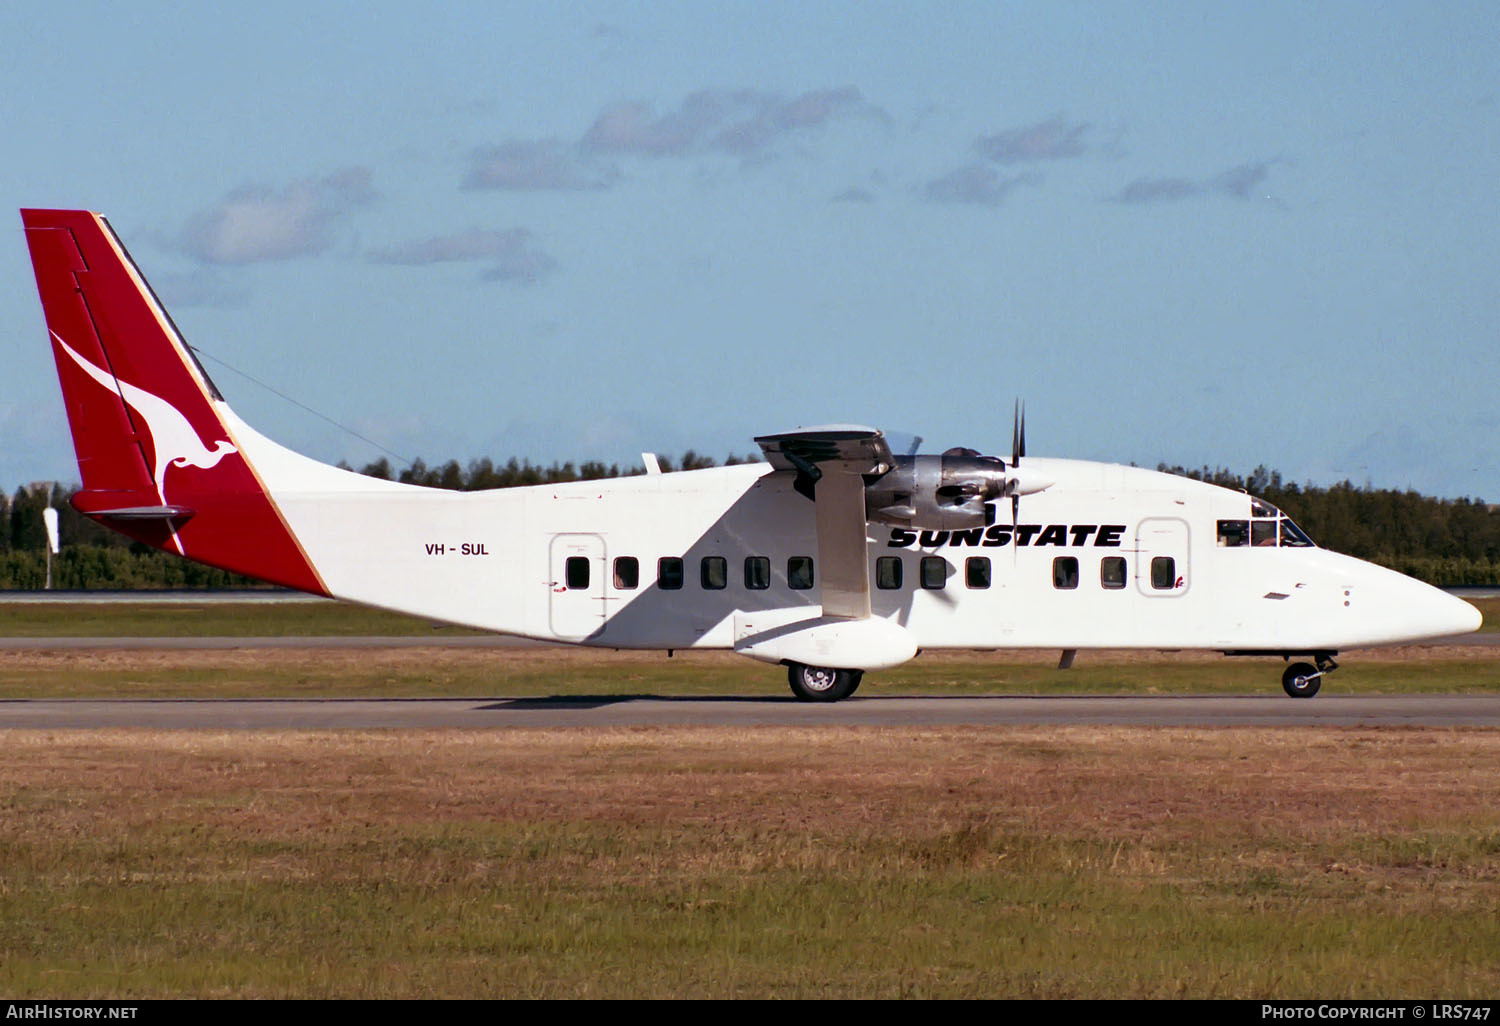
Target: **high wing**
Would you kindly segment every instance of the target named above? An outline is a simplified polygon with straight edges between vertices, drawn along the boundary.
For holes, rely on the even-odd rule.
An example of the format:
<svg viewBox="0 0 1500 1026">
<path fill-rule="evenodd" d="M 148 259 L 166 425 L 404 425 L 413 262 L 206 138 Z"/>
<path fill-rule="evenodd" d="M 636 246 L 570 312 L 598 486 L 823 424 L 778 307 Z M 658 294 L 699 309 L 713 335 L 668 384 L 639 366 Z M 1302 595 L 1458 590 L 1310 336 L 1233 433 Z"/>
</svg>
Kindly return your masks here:
<svg viewBox="0 0 1500 1026">
<path fill-rule="evenodd" d="M 866 508 L 866 475 L 883 475 L 894 467 L 894 458 L 881 430 L 855 425 L 831 425 L 763 436 L 755 438 L 775 471 L 796 473 L 795 488 L 814 501 L 823 615 L 827 617 L 862 619 L 871 615 Z"/>
</svg>

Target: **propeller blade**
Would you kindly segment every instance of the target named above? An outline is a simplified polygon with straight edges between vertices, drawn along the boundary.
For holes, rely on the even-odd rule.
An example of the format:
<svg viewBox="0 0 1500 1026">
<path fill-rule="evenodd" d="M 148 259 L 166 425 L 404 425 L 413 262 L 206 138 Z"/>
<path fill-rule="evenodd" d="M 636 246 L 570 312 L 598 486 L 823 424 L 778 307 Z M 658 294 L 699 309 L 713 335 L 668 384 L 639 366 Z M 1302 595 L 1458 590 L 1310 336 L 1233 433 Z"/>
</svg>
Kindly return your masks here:
<svg viewBox="0 0 1500 1026">
<path fill-rule="evenodd" d="M 1013 434 L 1012 457 L 1011 465 L 1014 466 L 1019 460 L 1021 454 L 1020 449 L 1020 400 L 1016 398 L 1013 414 Z"/>
<path fill-rule="evenodd" d="M 1025 427 L 1024 406 L 1019 398 L 1016 398 L 1013 413 L 1013 437 L 1011 471 L 1006 487 L 1010 491 L 1012 510 L 1012 528 L 1011 545 L 1014 564 L 1018 559 L 1018 554 L 1015 537 L 1019 522 L 1020 483 L 1015 472 L 1025 454 Z"/>
<path fill-rule="evenodd" d="M 1016 535 L 1018 527 L 1019 515 L 1019 494 L 1012 493 L 1011 497 L 1012 513 L 1012 529 L 1010 545 L 1013 557 L 1013 568 L 1018 562 L 1018 547 L 1016 543 Z"/>
</svg>

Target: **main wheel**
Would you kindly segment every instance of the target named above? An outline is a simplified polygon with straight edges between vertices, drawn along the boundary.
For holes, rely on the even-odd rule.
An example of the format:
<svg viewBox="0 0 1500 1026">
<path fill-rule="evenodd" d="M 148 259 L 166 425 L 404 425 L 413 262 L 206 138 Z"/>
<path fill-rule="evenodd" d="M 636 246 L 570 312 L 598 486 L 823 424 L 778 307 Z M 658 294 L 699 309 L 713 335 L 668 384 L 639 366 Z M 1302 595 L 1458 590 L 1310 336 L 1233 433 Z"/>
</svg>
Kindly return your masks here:
<svg viewBox="0 0 1500 1026">
<path fill-rule="evenodd" d="M 1294 698 L 1310 698 L 1318 693 L 1321 683 L 1321 675 L 1313 664 L 1305 663 L 1294 663 L 1287 667 L 1282 676 L 1282 685 L 1286 694 Z"/>
<path fill-rule="evenodd" d="M 862 671 L 816 667 L 792 663 L 787 671 L 792 692 L 799 700 L 813 702 L 837 702 L 852 695 L 857 688 L 862 677 Z"/>
</svg>

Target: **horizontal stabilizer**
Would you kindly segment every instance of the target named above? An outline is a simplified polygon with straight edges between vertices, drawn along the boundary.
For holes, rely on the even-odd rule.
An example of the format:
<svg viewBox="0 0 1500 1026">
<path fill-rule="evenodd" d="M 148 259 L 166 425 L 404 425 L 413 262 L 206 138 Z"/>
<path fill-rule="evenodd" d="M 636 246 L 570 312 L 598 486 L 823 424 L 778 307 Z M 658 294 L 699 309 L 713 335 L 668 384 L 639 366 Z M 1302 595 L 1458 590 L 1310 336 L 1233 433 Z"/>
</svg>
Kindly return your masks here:
<svg viewBox="0 0 1500 1026">
<path fill-rule="evenodd" d="M 184 520 L 194 515 L 194 510 L 179 506 L 159 505 L 155 506 L 142 506 L 90 511 L 90 517 L 118 520 L 153 521 L 157 520 L 168 521 Z"/>
</svg>

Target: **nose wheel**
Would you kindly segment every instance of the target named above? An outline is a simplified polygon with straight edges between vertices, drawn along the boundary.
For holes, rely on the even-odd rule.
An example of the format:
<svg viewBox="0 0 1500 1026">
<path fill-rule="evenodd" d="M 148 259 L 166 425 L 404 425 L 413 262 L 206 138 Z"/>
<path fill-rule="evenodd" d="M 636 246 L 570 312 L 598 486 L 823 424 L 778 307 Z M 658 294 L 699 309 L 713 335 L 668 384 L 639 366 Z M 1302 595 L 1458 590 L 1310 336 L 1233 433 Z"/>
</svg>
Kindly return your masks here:
<svg viewBox="0 0 1500 1026">
<path fill-rule="evenodd" d="M 1294 698 L 1310 698 L 1316 695 L 1320 689 L 1323 676 L 1337 668 L 1337 663 L 1328 654 L 1320 654 L 1316 657 L 1316 665 L 1304 662 L 1293 663 L 1286 668 L 1282 676 L 1282 686 L 1287 695 Z"/>
</svg>

